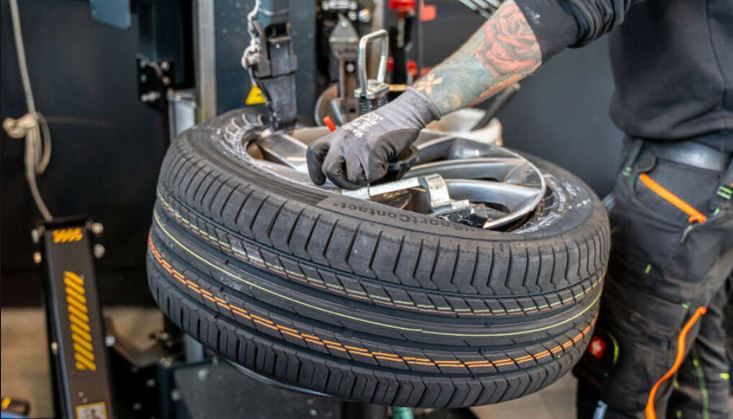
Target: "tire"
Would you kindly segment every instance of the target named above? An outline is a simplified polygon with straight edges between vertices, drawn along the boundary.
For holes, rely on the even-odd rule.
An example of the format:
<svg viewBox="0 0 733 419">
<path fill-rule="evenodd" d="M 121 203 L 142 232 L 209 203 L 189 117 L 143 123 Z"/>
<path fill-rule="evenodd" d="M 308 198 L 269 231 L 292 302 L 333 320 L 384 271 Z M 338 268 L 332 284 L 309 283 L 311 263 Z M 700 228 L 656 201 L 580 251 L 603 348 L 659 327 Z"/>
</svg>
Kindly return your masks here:
<svg viewBox="0 0 733 419">
<path fill-rule="evenodd" d="M 522 227 L 511 232 L 485 231 L 300 185 L 268 173 L 232 153 L 231 141 L 244 135 L 246 111 L 234 111 L 184 133 L 170 146 L 162 166 L 148 254 L 149 283 L 153 296 L 166 315 L 182 329 L 224 357 L 258 373 L 289 384 L 345 398 L 381 404 L 428 407 L 461 407 L 506 401 L 536 391 L 564 375 L 578 361 L 591 337 L 609 251 L 608 219 L 599 200 L 579 179 L 554 165 L 532 158 L 545 174 L 551 191 L 541 208 Z"/>
</svg>

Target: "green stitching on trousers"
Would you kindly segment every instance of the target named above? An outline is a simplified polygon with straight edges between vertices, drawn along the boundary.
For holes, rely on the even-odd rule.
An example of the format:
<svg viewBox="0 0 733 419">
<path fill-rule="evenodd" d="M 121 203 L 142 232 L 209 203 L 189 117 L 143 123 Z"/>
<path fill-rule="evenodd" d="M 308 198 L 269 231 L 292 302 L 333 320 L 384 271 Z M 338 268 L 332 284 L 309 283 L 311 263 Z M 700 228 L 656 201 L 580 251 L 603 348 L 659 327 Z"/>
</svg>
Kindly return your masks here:
<svg viewBox="0 0 733 419">
<path fill-rule="evenodd" d="M 722 185 L 718 188 L 717 195 L 719 196 L 725 199 L 726 199 L 730 200 L 733 196 L 733 189 L 723 185 Z"/>
<path fill-rule="evenodd" d="M 613 346 L 613 353 L 612 366 L 615 366 L 618 361 L 620 351 L 620 347 L 616 338 L 610 333 L 608 333 L 608 335 L 611 339 Z"/>
<path fill-rule="evenodd" d="M 693 348 L 692 353 L 693 358 L 692 362 L 695 369 L 696 374 L 698 378 L 698 382 L 702 400 L 702 419 L 709 419 L 709 396 L 706 384 L 704 373 L 701 367 L 698 355 L 698 352 L 696 348 Z"/>
</svg>

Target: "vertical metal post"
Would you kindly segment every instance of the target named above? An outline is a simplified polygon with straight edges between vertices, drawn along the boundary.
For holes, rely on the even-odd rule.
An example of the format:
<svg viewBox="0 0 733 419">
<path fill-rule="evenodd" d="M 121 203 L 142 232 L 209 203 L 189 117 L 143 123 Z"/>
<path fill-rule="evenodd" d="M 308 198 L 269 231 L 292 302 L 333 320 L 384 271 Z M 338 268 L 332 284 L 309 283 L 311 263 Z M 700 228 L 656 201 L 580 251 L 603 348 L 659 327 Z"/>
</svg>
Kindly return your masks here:
<svg viewBox="0 0 733 419">
<path fill-rule="evenodd" d="M 169 141 L 173 141 L 180 133 L 192 127 L 196 124 L 196 103 L 194 91 L 189 90 L 179 90 L 177 91 L 169 91 L 167 96 L 168 108 L 169 134 Z"/>
<path fill-rule="evenodd" d="M 387 14 L 389 10 L 386 6 L 386 0 L 374 0 L 374 7 L 372 17 L 370 24 L 370 32 L 372 32 L 384 29 L 387 22 Z M 379 60 L 370 59 L 367 62 L 369 74 L 376 74 L 379 64 Z M 379 53 L 378 49 L 381 47 L 377 44 L 373 44 L 369 46 L 368 56 L 373 57 L 378 57 Z"/>
<path fill-rule="evenodd" d="M 197 122 L 203 122 L 214 118 L 218 113 L 216 69 L 216 58 L 215 7 L 214 0 L 194 0 L 194 36 L 196 89 L 196 98 L 198 103 Z M 191 362 L 203 360 L 204 350 L 203 345 L 186 336 L 185 342 L 186 350 L 186 359 Z"/>
<path fill-rule="evenodd" d="M 417 75 L 417 79 L 421 78 L 422 74 L 423 60 L 424 55 L 423 52 L 423 35 L 422 12 L 422 7 L 424 6 L 422 1 L 416 1 L 416 16 L 415 21 L 416 31 L 416 35 L 414 38 L 414 44 L 416 44 L 416 49 Z"/>
<path fill-rule="evenodd" d="M 217 113 L 217 93 L 215 43 L 215 7 L 214 0 L 195 0 L 194 21 L 194 44 L 195 52 L 196 88 L 199 110 L 198 117 L 200 122 L 213 118 Z"/>
</svg>

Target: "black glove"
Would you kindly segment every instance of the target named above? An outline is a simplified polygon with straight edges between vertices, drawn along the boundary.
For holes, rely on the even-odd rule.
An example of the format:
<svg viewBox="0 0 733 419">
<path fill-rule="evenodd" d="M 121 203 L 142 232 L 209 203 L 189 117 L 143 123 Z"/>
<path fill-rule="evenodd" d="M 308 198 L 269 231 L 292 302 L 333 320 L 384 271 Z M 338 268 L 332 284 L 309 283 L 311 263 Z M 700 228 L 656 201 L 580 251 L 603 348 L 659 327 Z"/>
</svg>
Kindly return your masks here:
<svg viewBox="0 0 733 419">
<path fill-rule="evenodd" d="M 307 163 L 310 177 L 315 184 L 321 185 L 326 181 L 326 177 L 339 187 L 349 189 L 355 189 L 380 179 L 385 176 L 389 162 L 416 140 L 420 130 L 432 121 L 440 118 L 439 111 L 423 94 L 409 87 L 405 92 L 396 99 L 380 108 L 349 122 L 330 134 L 314 142 L 307 148 Z"/>
</svg>

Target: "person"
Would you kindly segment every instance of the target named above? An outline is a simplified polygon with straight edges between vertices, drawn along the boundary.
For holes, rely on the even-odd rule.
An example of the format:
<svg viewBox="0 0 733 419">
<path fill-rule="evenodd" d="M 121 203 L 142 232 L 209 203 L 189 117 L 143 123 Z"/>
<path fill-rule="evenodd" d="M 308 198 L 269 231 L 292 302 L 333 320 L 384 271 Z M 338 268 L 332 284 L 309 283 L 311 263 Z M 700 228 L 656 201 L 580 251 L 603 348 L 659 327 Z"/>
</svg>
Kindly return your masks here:
<svg viewBox="0 0 733 419">
<path fill-rule="evenodd" d="M 723 313 L 728 300 L 733 264 L 733 169 L 730 156 L 733 149 L 733 1 L 724 0 L 507 0 L 461 47 L 392 102 L 345 125 L 309 146 L 306 158 L 311 179 L 318 186 L 329 180 L 340 188 L 355 189 L 384 177 L 388 162 L 415 140 L 422 127 L 450 112 L 482 101 L 530 74 L 563 48 L 584 46 L 610 31 L 610 52 L 616 88 L 610 109 L 613 122 L 625 132 L 622 163 L 614 190 L 615 205 L 611 211 L 612 249 L 596 331 L 583 360 L 574 370 L 579 379 L 577 405 L 579 418 L 606 418 L 668 417 L 731 418 Z"/>
</svg>

